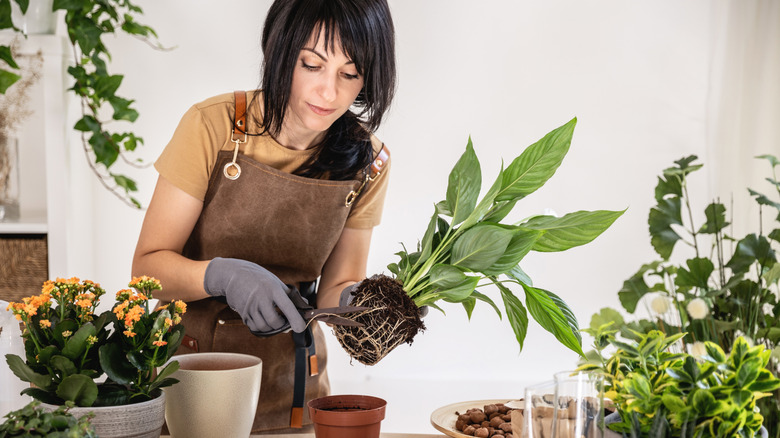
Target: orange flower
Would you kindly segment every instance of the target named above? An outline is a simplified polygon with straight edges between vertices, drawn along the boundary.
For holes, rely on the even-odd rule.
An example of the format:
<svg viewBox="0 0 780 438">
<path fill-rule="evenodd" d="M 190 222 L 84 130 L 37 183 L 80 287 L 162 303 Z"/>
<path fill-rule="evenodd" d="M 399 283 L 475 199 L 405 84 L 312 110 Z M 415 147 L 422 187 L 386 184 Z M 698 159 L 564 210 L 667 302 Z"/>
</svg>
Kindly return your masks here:
<svg viewBox="0 0 780 438">
<path fill-rule="evenodd" d="M 175 301 L 175 308 L 178 313 L 182 314 L 186 313 L 186 309 L 187 307 L 186 303 L 180 300 L 176 300 L 178 301 Z"/>
<path fill-rule="evenodd" d="M 48 280 L 43 284 L 42 289 L 42 293 L 47 294 L 51 294 L 56 288 L 54 282 L 50 280 Z"/>
<path fill-rule="evenodd" d="M 123 333 L 124 335 L 131 338 L 135 336 L 137 334 L 130 329 L 123 331 Z"/>
<path fill-rule="evenodd" d="M 173 322 L 171 318 L 165 318 L 165 327 L 167 328 L 172 326 L 173 324 Z"/>
<path fill-rule="evenodd" d="M 40 320 L 40 322 L 39 323 L 41 328 L 49 328 L 51 327 L 51 323 L 49 320 L 45 319 L 44 320 Z"/>
<path fill-rule="evenodd" d="M 153 342 L 153 345 L 160 347 L 167 345 L 167 343 L 166 341 L 158 340 Z"/>
<path fill-rule="evenodd" d="M 128 310 L 124 318 L 125 326 L 132 326 L 135 322 L 139 321 L 141 317 L 145 314 L 145 309 L 139 305 L 135 305 Z"/>
</svg>

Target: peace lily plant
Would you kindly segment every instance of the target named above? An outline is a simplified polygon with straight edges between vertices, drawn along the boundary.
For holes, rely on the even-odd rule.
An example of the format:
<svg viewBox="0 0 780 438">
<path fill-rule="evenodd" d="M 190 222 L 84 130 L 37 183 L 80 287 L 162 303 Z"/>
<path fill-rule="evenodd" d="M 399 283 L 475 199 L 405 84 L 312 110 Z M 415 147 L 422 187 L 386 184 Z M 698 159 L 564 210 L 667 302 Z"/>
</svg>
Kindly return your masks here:
<svg viewBox="0 0 780 438">
<path fill-rule="evenodd" d="M 477 290 L 491 285 L 497 287 L 516 340 L 522 350 L 529 322 L 528 314 L 567 347 L 582 355 L 581 339 L 576 318 L 564 301 L 554 293 L 535 286 L 519 264 L 530 251 L 543 252 L 562 251 L 591 242 L 611 225 L 624 211 L 579 211 L 559 217 L 544 215 L 533 216 L 517 223 L 502 223 L 518 202 L 538 189 L 553 175 L 568 152 L 576 123 L 574 118 L 524 150 L 506 169 L 502 168 L 487 192 L 480 198 L 482 182 L 481 168 L 471 140 L 450 173 L 445 200 L 436 204 L 425 232 L 415 251 L 404 249 L 397 254 L 401 260 L 387 266 L 393 277 L 375 276 L 362 282 L 354 294 L 353 304 L 373 309 L 355 317 L 364 327 L 337 326 L 334 330 L 341 344 L 350 355 L 365 364 L 374 364 L 399 344 L 410 341 L 423 326 L 417 309 L 427 305 L 442 310 L 440 302 L 461 304 L 470 318 L 477 301 L 486 302 L 502 317 L 502 312 L 492 299 Z M 513 292 L 513 288 L 523 292 L 525 303 Z"/>
</svg>

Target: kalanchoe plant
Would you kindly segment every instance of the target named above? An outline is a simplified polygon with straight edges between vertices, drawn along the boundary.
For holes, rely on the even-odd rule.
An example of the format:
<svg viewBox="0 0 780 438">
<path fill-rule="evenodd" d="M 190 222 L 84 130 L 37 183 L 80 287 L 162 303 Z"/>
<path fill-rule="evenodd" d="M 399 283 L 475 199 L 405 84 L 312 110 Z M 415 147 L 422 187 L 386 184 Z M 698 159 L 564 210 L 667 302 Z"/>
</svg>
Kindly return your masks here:
<svg viewBox="0 0 780 438">
<path fill-rule="evenodd" d="M 650 210 L 648 221 L 651 243 L 660 258 L 644 265 L 624 283 L 618 295 L 623 308 L 629 313 L 634 314 L 642 303 L 649 303 L 647 310 L 651 318 L 625 321 L 617 311 L 606 308 L 592 318 L 591 329 L 611 320 L 624 338 L 636 338 L 633 332 L 663 331 L 667 333 L 687 333 L 681 340 L 683 348 L 694 354 L 704 351 L 706 341 L 714 342 L 727 352 L 732 350 L 735 340 L 741 336 L 772 351 L 769 370 L 777 376 L 780 362 L 780 304 L 778 300 L 780 271 L 777 255 L 780 243 L 780 184 L 776 170 L 780 163 L 773 155 L 755 157 L 770 164 L 771 176 L 766 178 L 775 194 L 766 195 L 752 189 L 747 190 L 757 203 L 759 211 L 754 231 L 740 238 L 732 234 L 726 206 L 717 200 L 706 206 L 702 216 L 693 214 L 687 182 L 692 173 L 702 168 L 694 156 L 682 158 L 660 175 L 655 191 L 656 205 Z M 780 437 L 780 391 L 775 391 L 772 397 L 762 398 L 758 403 L 771 437 Z"/>
<path fill-rule="evenodd" d="M 184 303 L 176 301 L 151 313 L 147 305 L 153 291 L 160 288 L 159 282 L 152 277 L 134 278 L 130 285 L 138 291 L 119 291 L 113 311 L 106 311 L 99 315 L 94 314 L 104 290 L 91 281 L 75 278 L 46 281 L 40 295 L 26 298 L 20 303 L 10 303 L 8 307 L 24 325 L 25 359 L 13 354 L 6 355 L 6 361 L 16 376 L 34 385 L 21 392 L 46 403 L 59 404 L 71 401 L 80 406 L 120 405 L 145 401 L 155 396 L 158 389 L 177 382 L 168 376 L 178 368 L 178 363 L 174 361 L 156 375 L 154 371 L 172 356 L 180 344 L 184 329 L 181 323 L 181 316 L 186 310 Z M 99 385 L 95 380 L 105 373 L 109 377 Z"/>
<path fill-rule="evenodd" d="M 84 415 L 78 419 L 68 412 L 73 403 L 69 401 L 67 405 L 59 406 L 56 410 L 49 412 L 39 407 L 40 401 L 32 401 L 21 409 L 9 413 L 5 415 L 6 420 L 0 425 L 0 438 L 22 437 L 27 438 L 45 437 L 50 438 L 94 438 L 98 437 L 90 423 L 91 414 Z"/>
<path fill-rule="evenodd" d="M 655 330 L 648 333 L 634 333 L 637 341 L 622 342 L 614 337 L 616 331 L 610 322 L 595 329 L 584 330 L 594 336 L 598 360 L 583 364 L 579 370 L 600 371 L 605 376 L 605 397 L 613 402 L 621 419 L 609 428 L 626 436 L 655 438 L 676 437 L 754 437 L 761 426 L 764 419 L 756 408 L 757 401 L 780 387 L 780 380 L 766 369 L 771 353 L 762 346 L 750 347 L 744 338 L 736 338 L 729 356 L 714 342 L 705 342 L 703 355 L 698 359 L 687 353 L 674 353 L 675 346 L 685 334 L 680 333 L 669 336 Z M 609 357 L 602 355 L 609 344 L 616 349 Z"/>
<path fill-rule="evenodd" d="M 417 308 L 424 306 L 439 308 L 440 301 L 462 304 L 470 318 L 477 301 L 487 302 L 501 317 L 501 311 L 491 298 L 476 290 L 494 284 L 499 290 L 509 322 L 522 350 L 528 326 L 528 312 L 544 329 L 551 332 L 563 345 L 583 355 L 577 320 L 565 302 L 554 293 L 534 286 L 519 264 L 530 251 L 547 252 L 561 251 L 590 242 L 608 228 L 623 212 L 619 211 L 580 211 L 559 217 L 545 215 L 532 217 L 516 224 L 501 223 L 519 201 L 539 188 L 555 173 L 569 149 L 576 122 L 574 118 L 524 150 L 506 169 L 502 168 L 493 184 L 480 199 L 482 180 L 480 164 L 470 139 L 464 153 L 451 171 L 445 200 L 437 203 L 424 235 L 415 251 L 404 250 L 398 253 L 400 261 L 387 266 L 394 277 L 376 276 L 363 281 L 355 293 L 353 304 L 373 308 L 356 318 L 364 327 L 338 326 L 334 328 L 340 343 L 353 358 L 370 365 L 377 362 L 399 344 L 410 341 L 422 326 Z M 524 292 L 526 306 L 511 289 L 515 285 Z"/>
</svg>

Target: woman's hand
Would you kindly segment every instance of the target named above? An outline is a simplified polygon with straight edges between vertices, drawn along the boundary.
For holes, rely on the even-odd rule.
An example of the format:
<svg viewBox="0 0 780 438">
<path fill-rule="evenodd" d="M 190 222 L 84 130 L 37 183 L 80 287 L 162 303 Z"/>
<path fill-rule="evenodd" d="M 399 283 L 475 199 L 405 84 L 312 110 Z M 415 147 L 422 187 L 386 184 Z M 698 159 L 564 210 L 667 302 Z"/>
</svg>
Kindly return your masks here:
<svg viewBox="0 0 780 438">
<path fill-rule="evenodd" d="M 264 268 L 254 263 L 238 259 L 217 257 L 209 263 L 204 276 L 204 288 L 210 296 L 224 296 L 229 306 L 240 315 L 243 321 L 253 333 L 266 334 L 278 333 L 290 326 L 295 333 L 305 331 L 306 324 L 296 307 L 288 296 L 291 289 L 272 273 Z"/>
</svg>

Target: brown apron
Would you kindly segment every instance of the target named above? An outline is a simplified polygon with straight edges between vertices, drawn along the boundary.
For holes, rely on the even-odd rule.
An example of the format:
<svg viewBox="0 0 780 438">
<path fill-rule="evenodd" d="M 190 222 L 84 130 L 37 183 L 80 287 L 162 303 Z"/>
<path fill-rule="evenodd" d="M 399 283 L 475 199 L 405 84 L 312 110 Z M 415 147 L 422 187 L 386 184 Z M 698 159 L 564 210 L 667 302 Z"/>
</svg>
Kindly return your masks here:
<svg viewBox="0 0 780 438">
<path fill-rule="evenodd" d="M 305 178 L 283 172 L 238 153 L 239 145 L 246 141 L 245 126 L 245 93 L 236 92 L 237 106 L 232 141 L 236 144 L 234 152 L 220 151 L 210 179 L 202 212 L 183 250 L 183 255 L 194 260 L 207 260 L 217 257 L 228 257 L 246 260 L 259 264 L 275 274 L 286 284 L 303 286 L 317 280 L 326 261 L 342 233 L 353 200 L 361 181 L 334 181 Z M 251 334 L 238 315 L 221 300 L 210 298 L 189 303 L 183 322 L 187 335 L 177 354 L 197 352 L 224 351 L 252 354 L 263 359 L 263 369 L 260 395 L 252 433 L 302 431 L 301 426 L 312 424 L 304 402 L 330 393 L 326 367 L 327 360 L 324 335 L 318 324 L 311 324 L 312 331 L 303 334 L 283 333 L 268 337 L 257 337 Z M 296 353 L 299 380 L 296 387 Z"/>
</svg>

